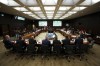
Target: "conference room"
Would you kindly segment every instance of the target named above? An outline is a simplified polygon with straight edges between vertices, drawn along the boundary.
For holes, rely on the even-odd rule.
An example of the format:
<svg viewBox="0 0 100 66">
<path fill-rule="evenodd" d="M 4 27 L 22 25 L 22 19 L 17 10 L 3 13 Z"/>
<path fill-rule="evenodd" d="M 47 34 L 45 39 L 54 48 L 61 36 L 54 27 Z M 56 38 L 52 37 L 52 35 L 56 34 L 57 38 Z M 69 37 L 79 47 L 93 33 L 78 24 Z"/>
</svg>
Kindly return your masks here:
<svg viewBox="0 0 100 66">
<path fill-rule="evenodd" d="M 100 0 L 0 0 L 0 66 L 91 66 L 99 66 L 100 64 Z"/>
</svg>

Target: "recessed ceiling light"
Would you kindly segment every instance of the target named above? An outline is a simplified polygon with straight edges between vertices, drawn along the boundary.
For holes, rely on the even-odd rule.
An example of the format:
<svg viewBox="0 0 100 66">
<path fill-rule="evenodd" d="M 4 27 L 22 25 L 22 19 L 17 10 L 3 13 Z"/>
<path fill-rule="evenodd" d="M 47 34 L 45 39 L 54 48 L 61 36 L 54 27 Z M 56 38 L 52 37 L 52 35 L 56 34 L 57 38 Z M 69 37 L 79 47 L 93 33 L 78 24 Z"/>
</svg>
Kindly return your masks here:
<svg viewBox="0 0 100 66">
<path fill-rule="evenodd" d="M 22 13 L 29 14 L 34 14 L 31 12 L 24 12 Z"/>
<path fill-rule="evenodd" d="M 71 8 L 69 7 L 62 6 L 58 9 L 61 10 L 69 10 Z"/>
<path fill-rule="evenodd" d="M 45 6 L 44 9 L 47 10 L 55 10 L 55 6 Z"/>
<path fill-rule="evenodd" d="M 41 10 L 40 7 L 29 7 L 30 9 L 34 11 L 38 11 Z"/>
<path fill-rule="evenodd" d="M 87 7 L 76 7 L 72 10 L 75 11 L 79 11 L 85 9 Z"/>
<path fill-rule="evenodd" d="M 20 6 L 18 3 L 13 0 L 0 0 L 0 2 L 8 6 Z"/>
<path fill-rule="evenodd" d="M 15 7 L 13 8 L 19 11 L 28 11 L 26 8 L 22 7 Z"/>
<path fill-rule="evenodd" d="M 45 5 L 56 5 L 58 0 L 41 0 L 44 6 Z"/>
</svg>

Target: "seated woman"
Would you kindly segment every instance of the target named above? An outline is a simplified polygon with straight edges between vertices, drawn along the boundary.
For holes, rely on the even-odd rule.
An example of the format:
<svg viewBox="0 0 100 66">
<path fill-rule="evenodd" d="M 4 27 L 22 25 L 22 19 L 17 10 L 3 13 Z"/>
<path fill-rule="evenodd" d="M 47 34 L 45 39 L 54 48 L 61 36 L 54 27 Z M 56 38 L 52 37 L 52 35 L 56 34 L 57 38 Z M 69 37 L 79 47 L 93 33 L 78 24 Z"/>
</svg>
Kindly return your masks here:
<svg viewBox="0 0 100 66">
<path fill-rule="evenodd" d="M 6 49 L 14 49 L 14 43 L 15 42 L 11 41 L 11 39 L 9 35 L 5 35 L 3 41 L 4 45 Z"/>
</svg>

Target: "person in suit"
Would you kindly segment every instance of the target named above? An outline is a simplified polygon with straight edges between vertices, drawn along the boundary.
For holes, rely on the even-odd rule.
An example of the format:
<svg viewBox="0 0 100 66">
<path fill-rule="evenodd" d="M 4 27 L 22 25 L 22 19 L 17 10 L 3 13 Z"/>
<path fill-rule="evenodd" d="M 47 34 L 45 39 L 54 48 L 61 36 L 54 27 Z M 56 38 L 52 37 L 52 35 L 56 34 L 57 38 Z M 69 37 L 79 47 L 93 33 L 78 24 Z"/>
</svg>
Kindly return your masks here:
<svg viewBox="0 0 100 66">
<path fill-rule="evenodd" d="M 81 38 L 80 36 L 76 38 L 75 43 L 75 53 L 80 53 L 82 51 L 83 39 L 84 38 Z"/>
<path fill-rule="evenodd" d="M 70 40 L 68 36 L 66 36 L 65 39 L 62 40 L 62 44 L 63 50 L 62 52 L 65 54 L 66 54 L 66 50 L 68 45 L 70 45 Z"/>
<path fill-rule="evenodd" d="M 83 44 L 83 39 L 80 37 L 78 37 L 75 41 L 76 46 L 77 45 L 79 45 Z"/>
<path fill-rule="evenodd" d="M 4 45 L 6 49 L 14 49 L 14 43 L 11 39 L 9 35 L 5 35 L 3 41 Z"/>
<path fill-rule="evenodd" d="M 80 36 L 76 38 L 78 39 L 75 40 L 76 49 L 81 49 L 81 48 L 83 44 L 83 38 L 81 38 Z"/>
<path fill-rule="evenodd" d="M 46 45 L 50 46 L 51 44 L 47 37 L 43 40 L 42 41 L 42 45 Z"/>
<path fill-rule="evenodd" d="M 56 36 L 53 41 L 53 45 L 61 45 L 61 43 Z"/>
<path fill-rule="evenodd" d="M 29 40 L 29 44 L 33 44 L 36 45 L 37 43 L 35 39 L 34 40 L 34 36 L 32 36 Z"/>
<path fill-rule="evenodd" d="M 21 47 L 24 51 L 26 48 L 26 44 L 22 37 L 23 36 L 19 36 L 18 40 L 16 40 L 16 42 L 17 46 Z"/>
<path fill-rule="evenodd" d="M 69 40 L 68 36 L 66 36 L 65 39 L 62 40 L 62 42 L 63 46 L 68 45 L 70 45 L 70 38 Z"/>
<path fill-rule="evenodd" d="M 43 40 L 42 39 L 41 51 L 43 55 L 42 58 L 49 53 L 51 53 L 51 44 L 47 37 Z"/>
<path fill-rule="evenodd" d="M 36 52 L 36 47 L 35 47 L 37 44 L 36 39 L 35 41 L 34 36 L 31 36 L 30 40 L 29 38 L 29 44 L 27 46 L 27 51 L 30 55 L 31 54 Z"/>
<path fill-rule="evenodd" d="M 53 41 L 53 51 L 55 55 L 59 56 L 62 50 L 61 42 L 59 41 L 57 37 L 55 37 Z"/>
</svg>

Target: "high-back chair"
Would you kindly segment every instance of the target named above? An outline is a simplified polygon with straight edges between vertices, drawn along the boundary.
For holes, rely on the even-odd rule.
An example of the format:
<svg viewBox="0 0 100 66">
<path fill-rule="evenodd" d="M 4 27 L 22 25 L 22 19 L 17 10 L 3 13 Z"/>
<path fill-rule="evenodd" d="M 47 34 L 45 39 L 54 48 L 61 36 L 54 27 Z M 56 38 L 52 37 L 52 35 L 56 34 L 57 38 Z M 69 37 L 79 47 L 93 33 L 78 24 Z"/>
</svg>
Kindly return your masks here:
<svg viewBox="0 0 100 66">
<path fill-rule="evenodd" d="M 81 44 L 81 45 L 76 47 L 76 53 L 80 58 L 80 62 L 82 59 L 86 59 L 86 60 L 88 59 L 84 57 L 86 57 L 85 54 L 85 52 L 86 54 L 89 48 L 89 45 L 87 44 Z"/>
<path fill-rule="evenodd" d="M 61 54 L 62 48 L 61 44 L 57 44 L 53 45 L 53 55 L 56 56 L 60 56 Z"/>
<path fill-rule="evenodd" d="M 30 44 L 28 45 L 26 50 L 27 54 L 28 55 L 32 57 L 34 60 L 34 57 L 36 53 L 36 49 L 34 44 Z"/>
<path fill-rule="evenodd" d="M 74 60 L 75 52 L 75 45 L 74 44 L 72 45 L 66 45 L 64 46 L 65 50 L 64 48 L 65 54 L 66 55 L 69 62 L 70 62 L 70 58 L 73 58 Z"/>
<path fill-rule="evenodd" d="M 50 47 L 51 46 L 45 45 L 41 45 L 41 47 L 42 59 L 46 57 L 49 59 L 48 57 L 50 54 L 50 50 L 51 52 Z"/>
</svg>

